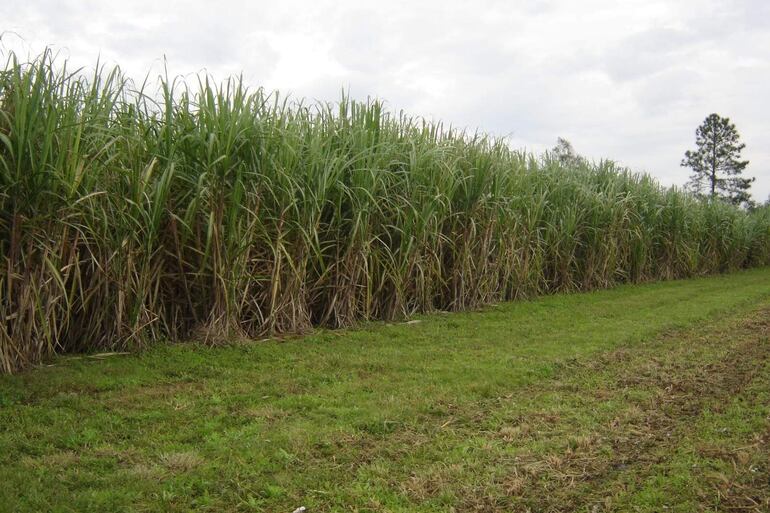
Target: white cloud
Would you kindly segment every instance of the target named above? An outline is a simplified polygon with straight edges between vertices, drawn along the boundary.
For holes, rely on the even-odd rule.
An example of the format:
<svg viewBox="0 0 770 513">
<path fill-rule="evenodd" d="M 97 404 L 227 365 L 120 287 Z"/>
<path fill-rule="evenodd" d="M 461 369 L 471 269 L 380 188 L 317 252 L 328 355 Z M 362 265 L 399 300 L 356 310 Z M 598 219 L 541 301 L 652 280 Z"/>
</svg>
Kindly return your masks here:
<svg viewBox="0 0 770 513">
<path fill-rule="evenodd" d="M 316 99 L 335 100 L 344 87 L 355 97 L 380 96 L 394 108 L 459 126 L 510 136 L 513 143 L 535 150 L 551 147 L 558 135 L 569 138 L 580 152 L 594 158 L 610 157 L 655 175 L 665 184 L 682 183 L 689 173 L 678 166 L 683 153 L 694 144 L 694 129 L 711 111 L 729 116 L 736 123 L 747 145 L 744 156 L 751 161 L 748 172 L 759 177 L 753 191 L 759 200 L 770 195 L 770 100 L 765 90 L 770 74 L 770 4 L 759 0 L 718 1 L 714 0 L 630 0 L 619 3 L 607 0 L 510 2 L 506 1 L 465 2 L 446 0 L 380 2 L 341 0 L 267 2 L 165 2 L 138 0 L 132 2 L 28 0 L 5 13 L 2 29 L 16 31 L 25 41 L 6 35 L 5 47 L 25 47 L 34 53 L 47 44 L 61 50 L 78 65 L 93 65 L 97 56 L 110 63 L 118 63 L 135 78 L 160 72 L 164 55 L 173 74 L 206 70 L 218 77 L 242 73 L 249 84 Z"/>
</svg>

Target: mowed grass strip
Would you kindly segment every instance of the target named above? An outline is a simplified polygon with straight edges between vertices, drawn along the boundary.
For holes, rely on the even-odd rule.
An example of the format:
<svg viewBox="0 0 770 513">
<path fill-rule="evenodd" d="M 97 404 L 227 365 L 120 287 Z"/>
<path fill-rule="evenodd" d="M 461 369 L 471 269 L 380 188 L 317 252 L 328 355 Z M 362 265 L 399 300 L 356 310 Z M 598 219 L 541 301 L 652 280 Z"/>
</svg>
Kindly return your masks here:
<svg viewBox="0 0 770 513">
<path fill-rule="evenodd" d="M 770 303 L 770 269 L 758 269 L 728 275 L 541 298 L 536 301 L 509 303 L 479 312 L 424 316 L 418 323 L 374 324 L 352 331 L 323 331 L 301 338 L 210 348 L 193 345 L 157 345 L 137 355 L 60 358 L 52 366 L 0 378 L 0 511 L 291 511 L 302 504 L 314 511 L 461 511 L 660 510 L 664 505 L 681 511 L 762 504 L 761 483 L 768 475 L 761 458 L 767 415 L 767 320 Z"/>
</svg>

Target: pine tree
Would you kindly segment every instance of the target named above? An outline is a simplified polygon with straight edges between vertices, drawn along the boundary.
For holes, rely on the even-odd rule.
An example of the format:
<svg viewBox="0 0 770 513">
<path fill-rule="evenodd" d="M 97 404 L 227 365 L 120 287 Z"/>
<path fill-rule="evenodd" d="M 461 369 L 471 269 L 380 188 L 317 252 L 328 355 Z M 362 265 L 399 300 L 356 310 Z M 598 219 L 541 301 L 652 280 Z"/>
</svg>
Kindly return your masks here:
<svg viewBox="0 0 770 513">
<path fill-rule="evenodd" d="M 741 143 L 737 129 L 727 118 L 714 113 L 708 116 L 696 131 L 696 151 L 687 151 L 680 165 L 692 168 L 693 172 L 687 186 L 694 192 L 702 197 L 721 198 L 736 205 L 751 204 L 750 188 L 755 178 L 745 178 L 740 175 L 750 162 L 740 160 L 740 152 L 745 148 L 745 144 Z"/>
</svg>

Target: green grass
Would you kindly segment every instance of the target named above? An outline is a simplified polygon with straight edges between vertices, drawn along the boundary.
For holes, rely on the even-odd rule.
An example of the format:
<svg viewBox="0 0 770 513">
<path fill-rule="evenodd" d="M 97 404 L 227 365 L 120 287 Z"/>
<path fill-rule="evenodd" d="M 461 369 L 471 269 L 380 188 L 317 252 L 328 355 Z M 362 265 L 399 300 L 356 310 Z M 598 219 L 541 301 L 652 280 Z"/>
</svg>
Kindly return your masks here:
<svg viewBox="0 0 770 513">
<path fill-rule="evenodd" d="M 307 336 L 213 348 L 190 344 L 154 345 L 135 355 L 59 357 L 50 364 L 13 376 L 0 376 L 0 511 L 290 511 L 303 504 L 313 511 L 544 511 L 548 510 L 607 511 L 717 511 L 721 504 L 747 505 L 744 495 L 767 501 L 767 398 L 770 391 L 767 318 L 770 311 L 770 268 L 764 268 L 711 277 L 616 288 L 582 294 L 565 294 L 503 304 L 476 312 L 424 315 L 415 323 L 372 323 L 355 330 L 318 331 Z"/>
</svg>

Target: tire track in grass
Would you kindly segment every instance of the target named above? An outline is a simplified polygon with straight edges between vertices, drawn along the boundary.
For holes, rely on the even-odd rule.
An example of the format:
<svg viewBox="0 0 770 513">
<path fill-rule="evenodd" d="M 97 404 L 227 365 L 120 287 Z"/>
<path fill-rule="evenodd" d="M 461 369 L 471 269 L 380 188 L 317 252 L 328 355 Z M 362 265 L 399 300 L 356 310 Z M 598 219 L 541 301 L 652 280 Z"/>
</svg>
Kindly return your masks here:
<svg viewBox="0 0 770 513">
<path fill-rule="evenodd" d="M 589 371 L 607 369 L 612 373 L 612 366 L 625 360 L 624 371 L 619 373 L 609 393 L 616 396 L 643 390 L 651 394 L 651 398 L 635 404 L 628 418 L 617 417 L 590 434 L 591 439 L 609 441 L 610 454 L 603 454 L 607 444 L 602 447 L 592 443 L 551 453 L 544 458 L 531 457 L 529 461 L 520 460 L 520 467 L 527 477 L 517 493 L 521 505 L 533 511 L 613 511 L 614 496 L 624 491 L 625 483 L 643 478 L 653 465 L 663 462 L 689 433 L 692 424 L 706 408 L 717 410 L 748 385 L 770 356 L 770 346 L 766 342 L 770 326 L 770 308 L 765 307 L 736 325 L 710 333 L 690 333 L 681 342 L 678 336 L 666 337 L 675 347 L 667 354 L 661 353 L 646 362 L 639 361 L 650 355 L 647 351 L 636 354 L 627 361 L 628 353 L 622 349 L 611 352 L 595 364 L 587 366 Z M 719 344 L 726 340 L 729 349 L 721 356 Z M 564 428 L 556 424 L 552 426 L 552 432 L 557 433 Z"/>
<path fill-rule="evenodd" d="M 480 405 L 472 412 L 455 411 L 455 418 L 466 418 L 452 435 L 441 443 L 459 447 L 475 436 L 480 445 L 499 444 L 500 438 L 507 438 L 514 450 L 484 449 L 473 460 L 441 464 L 441 468 L 415 468 L 412 478 L 438 472 L 443 489 L 455 488 L 459 511 L 613 511 L 617 496 L 624 494 L 629 486 L 646 475 L 653 466 L 666 460 L 705 409 L 719 409 L 734 395 L 739 394 L 767 361 L 770 345 L 761 342 L 767 338 L 769 306 L 765 305 L 747 316 L 717 320 L 698 327 L 672 331 L 648 342 L 614 350 L 589 361 L 579 360 L 569 363 L 556 379 L 539 383 L 508 398 L 510 403 L 525 403 L 524 408 L 497 403 Z M 429 479 L 414 489 L 414 483 L 392 483 L 418 503 L 435 496 Z M 512 427 L 503 429 L 496 435 L 485 426 L 479 439 L 479 421 L 501 415 L 501 410 L 507 410 Z M 488 479 L 487 484 L 480 486 L 477 479 Z M 604 403 L 612 406 L 602 411 Z"/>
<path fill-rule="evenodd" d="M 408 475 L 396 470 L 387 480 L 390 492 L 399 495 L 421 511 L 432 511 L 443 499 L 454 503 L 454 511 L 588 512 L 621 511 L 617 500 L 628 492 L 630 486 L 648 476 L 655 466 L 664 463 L 690 433 L 692 426 L 706 409 L 718 410 L 746 388 L 770 357 L 770 345 L 766 344 L 770 306 L 764 306 L 751 313 L 734 314 L 694 327 L 668 331 L 647 342 L 629 344 L 592 358 L 568 361 L 554 379 L 542 380 L 507 397 L 489 399 L 473 406 L 453 406 L 450 419 L 427 431 L 418 425 L 386 435 L 390 443 L 383 445 L 380 436 L 365 436 L 357 441 L 364 444 L 352 469 L 380 468 L 382 461 L 399 461 L 399 467 L 408 468 L 410 461 L 429 461 L 439 446 L 447 456 L 471 448 L 478 451 L 469 459 L 433 458 L 434 463 L 410 468 Z M 513 414 L 510 427 L 496 433 L 490 426 L 491 418 Z M 561 395 L 561 413 L 550 408 L 549 396 Z M 493 447 L 503 438 L 520 450 L 508 451 Z M 595 415 L 575 425 L 573 416 L 596 411 Z M 425 449 L 429 452 L 412 460 L 408 452 Z M 602 412 L 601 404 L 614 401 L 616 405 Z M 448 490 L 455 500 L 444 498 Z M 441 434 L 444 427 L 454 432 Z"/>
<path fill-rule="evenodd" d="M 671 329 L 644 343 L 633 342 L 603 354 L 566 362 L 553 379 L 545 379 L 502 398 L 493 398 L 471 405 L 452 404 L 450 418 L 431 428 L 422 422 L 386 433 L 369 433 L 354 439 L 360 446 L 347 470 L 365 481 L 383 478 L 394 501 L 405 500 L 421 511 L 434 511 L 443 500 L 454 504 L 454 511 L 591 512 L 618 511 L 618 499 L 628 492 L 629 486 L 647 477 L 656 465 L 663 464 L 690 433 L 693 424 L 706 409 L 717 410 L 745 389 L 770 356 L 770 345 L 762 343 L 767 336 L 770 307 L 766 305 L 748 314 L 731 314 L 691 328 Z M 490 419 L 514 413 L 510 429 L 494 432 Z M 552 395 L 560 395 L 568 407 L 561 415 L 547 406 Z M 498 444 L 503 437 L 522 450 L 487 449 L 489 444 Z M 470 448 L 479 451 L 466 460 L 449 456 Z M 577 426 L 570 416 L 598 412 Z M 616 406 L 601 413 L 602 403 L 615 400 Z M 389 477 L 383 462 L 398 463 Z M 412 458 L 413 451 L 428 451 Z M 598 389 L 592 385 L 597 381 L 604 385 Z M 445 457 L 441 457 L 436 448 L 442 448 Z M 448 490 L 456 499 L 446 498 Z"/>
<path fill-rule="evenodd" d="M 717 410 L 709 410 L 698 418 L 691 435 L 686 438 L 669 460 L 657 465 L 641 487 L 626 497 L 625 504 L 641 512 L 667 511 L 688 513 L 692 511 L 764 513 L 770 511 L 770 362 L 766 358 L 765 363 L 752 378 L 749 384 Z M 770 342 L 770 333 L 765 332 L 758 343 L 766 345 Z"/>
</svg>

